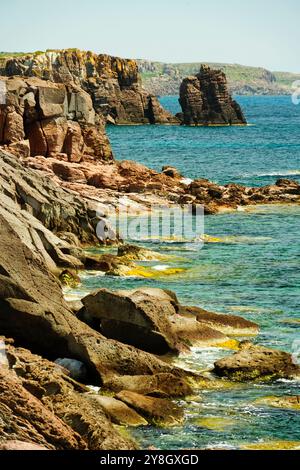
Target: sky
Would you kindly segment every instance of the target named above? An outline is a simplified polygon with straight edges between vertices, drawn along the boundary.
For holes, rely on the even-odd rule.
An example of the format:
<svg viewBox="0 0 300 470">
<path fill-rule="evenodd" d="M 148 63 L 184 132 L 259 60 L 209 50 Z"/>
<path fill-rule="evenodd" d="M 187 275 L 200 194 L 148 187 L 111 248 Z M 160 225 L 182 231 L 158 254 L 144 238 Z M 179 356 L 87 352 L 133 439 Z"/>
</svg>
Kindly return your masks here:
<svg viewBox="0 0 300 470">
<path fill-rule="evenodd" d="M 0 9 L 0 51 L 29 52 L 48 49 L 77 48 L 129 58 L 141 58 L 165 62 L 205 62 L 238 63 L 246 65 L 261 66 L 274 71 L 278 70 L 300 72 L 299 48 L 300 38 L 300 0 L 127 0 L 26 0 L 3 0 Z"/>
</svg>

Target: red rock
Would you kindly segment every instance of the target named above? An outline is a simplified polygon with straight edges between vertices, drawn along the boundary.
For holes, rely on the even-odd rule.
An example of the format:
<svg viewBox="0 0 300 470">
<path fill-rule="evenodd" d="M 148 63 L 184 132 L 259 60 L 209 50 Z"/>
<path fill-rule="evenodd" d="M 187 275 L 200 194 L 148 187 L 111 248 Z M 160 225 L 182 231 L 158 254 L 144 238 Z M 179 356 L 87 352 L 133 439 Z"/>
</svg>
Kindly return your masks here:
<svg viewBox="0 0 300 470">
<path fill-rule="evenodd" d="M 84 172 L 80 170 L 81 169 L 75 167 L 71 164 L 66 162 L 58 162 L 54 161 L 52 165 L 53 172 L 62 179 L 66 181 L 77 182 L 86 182 L 86 180 Z"/>
<path fill-rule="evenodd" d="M 68 121 L 67 133 L 65 138 L 63 150 L 69 156 L 69 161 L 74 162 L 81 162 L 84 148 L 84 142 L 81 130 L 79 123 L 75 122 Z"/>
</svg>

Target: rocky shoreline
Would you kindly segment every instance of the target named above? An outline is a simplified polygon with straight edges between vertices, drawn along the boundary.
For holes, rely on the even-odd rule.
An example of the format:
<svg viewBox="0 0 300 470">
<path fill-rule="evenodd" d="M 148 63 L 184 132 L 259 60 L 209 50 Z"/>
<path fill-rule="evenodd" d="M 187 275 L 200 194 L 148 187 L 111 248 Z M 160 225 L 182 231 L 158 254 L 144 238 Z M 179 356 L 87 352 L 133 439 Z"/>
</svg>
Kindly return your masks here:
<svg viewBox="0 0 300 470">
<path fill-rule="evenodd" d="M 119 426 L 178 426 L 184 422 L 184 410 L 175 399 L 184 399 L 197 391 L 223 386 L 228 380 L 238 382 L 300 377 L 300 367 L 293 363 L 291 355 L 238 340 L 258 333 L 258 325 L 239 316 L 220 314 L 181 304 L 175 293 L 167 290 L 141 287 L 129 290 L 98 289 L 74 304 L 64 300 L 62 285 L 76 282 L 81 270 L 97 270 L 111 276 L 130 275 L 140 261 L 155 258 L 158 254 L 142 248 L 124 244 L 109 225 L 109 213 L 122 202 L 132 210 L 149 211 L 154 204 L 187 204 L 193 209 L 202 204 L 207 215 L 252 204 L 300 203 L 300 184 L 289 180 L 280 180 L 274 185 L 258 188 L 249 188 L 232 184 L 221 186 L 204 179 L 188 181 L 173 167 L 164 167 L 161 174 L 131 161 L 118 162 L 114 160 L 104 126 L 109 120 L 143 123 L 151 102 L 151 116 L 165 116 L 165 123 L 171 122 L 153 96 L 147 100 L 148 105 L 137 115 L 137 99 L 144 104 L 145 94 L 139 87 L 135 63 L 108 57 L 65 52 L 38 56 L 25 62 L 19 58 L 1 65 L 1 71 L 12 77 L 4 79 L 8 89 L 7 102 L 0 106 L 0 241 L 0 340 L 1 344 L 0 391 L 0 449 L 94 450 L 115 449 L 137 450 L 139 444 L 121 430 Z M 236 350 L 234 354 L 215 363 L 214 369 L 204 376 L 176 366 L 175 361 L 180 354 L 190 354 L 191 347 L 221 346 Z M 118 245 L 118 255 L 91 255 L 84 251 L 86 247 L 105 243 Z M 95 234 L 99 221 L 105 226 L 108 236 L 101 241 Z M 105 83 L 114 87 L 115 96 L 108 87 L 108 97 L 104 107 L 100 97 Z"/>
</svg>

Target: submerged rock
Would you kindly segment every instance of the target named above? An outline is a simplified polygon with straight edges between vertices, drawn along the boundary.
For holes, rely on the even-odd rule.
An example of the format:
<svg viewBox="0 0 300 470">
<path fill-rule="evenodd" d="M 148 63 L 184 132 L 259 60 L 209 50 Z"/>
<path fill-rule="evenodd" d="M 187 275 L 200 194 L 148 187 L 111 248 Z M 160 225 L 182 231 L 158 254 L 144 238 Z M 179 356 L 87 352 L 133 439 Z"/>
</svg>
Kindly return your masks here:
<svg viewBox="0 0 300 470">
<path fill-rule="evenodd" d="M 264 397 L 256 400 L 255 404 L 268 406 L 276 408 L 291 410 L 297 411 L 300 412 L 300 396 L 272 396 L 268 397 Z"/>
<path fill-rule="evenodd" d="M 232 380 L 243 381 L 261 379 L 261 380 L 268 379 L 289 378 L 300 377 L 300 367 L 294 363 L 291 354 L 277 350 L 266 348 L 262 346 L 255 345 L 246 341 L 240 344 L 241 350 L 231 356 L 222 359 L 214 363 L 214 373 L 219 376 L 226 377 Z"/>
<path fill-rule="evenodd" d="M 196 76 L 185 78 L 182 83 L 180 89 L 180 97 L 179 101 L 182 108 L 182 113 L 177 116 L 182 119 L 182 123 L 188 125 L 246 125 L 246 120 L 238 103 L 231 98 L 229 91 L 225 74 L 220 70 L 214 70 L 206 65 L 202 65 L 200 71 Z"/>
</svg>

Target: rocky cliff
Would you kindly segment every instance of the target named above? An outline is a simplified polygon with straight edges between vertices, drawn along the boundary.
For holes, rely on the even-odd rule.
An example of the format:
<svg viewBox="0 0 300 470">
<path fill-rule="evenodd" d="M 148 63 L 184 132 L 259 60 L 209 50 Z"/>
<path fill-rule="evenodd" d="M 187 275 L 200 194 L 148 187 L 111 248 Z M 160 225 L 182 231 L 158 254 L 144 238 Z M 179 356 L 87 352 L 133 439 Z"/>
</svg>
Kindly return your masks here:
<svg viewBox="0 0 300 470">
<path fill-rule="evenodd" d="M 99 55 L 89 52 L 70 49 L 64 50 L 41 52 L 21 56 L 0 58 L 0 75 L 9 76 L 37 77 L 70 86 L 75 84 L 91 95 L 95 111 L 109 122 L 119 124 L 162 123 L 160 124 L 176 123 L 177 119 L 161 107 L 157 99 L 152 95 L 143 90 L 140 81 L 137 63 L 133 60 L 122 59 L 102 54 Z"/>
<path fill-rule="evenodd" d="M 66 84 L 60 83 L 58 84 L 38 78 L 14 77 L 1 77 L 1 86 L 5 91 L 5 98 L 4 103 L 0 105 L 0 145 L 7 145 L 13 151 L 24 156 L 36 156 L 57 157 L 78 162 L 84 159 L 109 161 L 113 158 L 110 144 L 105 132 L 104 120 L 94 112 L 92 100 L 88 93 L 72 82 Z"/>
<path fill-rule="evenodd" d="M 183 124 L 190 125 L 237 125 L 246 124 L 246 120 L 240 107 L 237 102 L 233 100 L 229 92 L 225 74 L 220 70 L 214 70 L 204 64 L 196 76 L 188 77 L 184 79 L 180 87 L 180 97 L 179 101 L 183 111 L 178 116 L 181 120 Z"/>
</svg>

